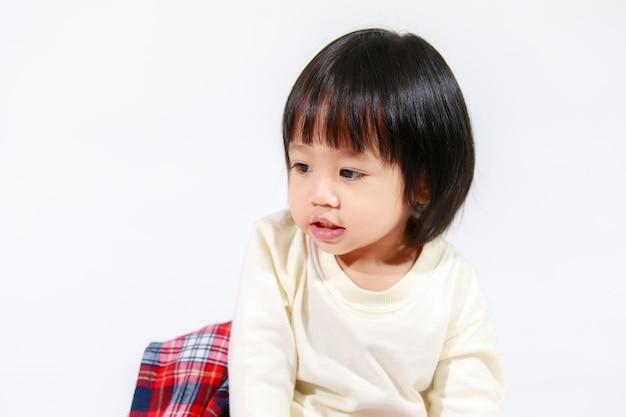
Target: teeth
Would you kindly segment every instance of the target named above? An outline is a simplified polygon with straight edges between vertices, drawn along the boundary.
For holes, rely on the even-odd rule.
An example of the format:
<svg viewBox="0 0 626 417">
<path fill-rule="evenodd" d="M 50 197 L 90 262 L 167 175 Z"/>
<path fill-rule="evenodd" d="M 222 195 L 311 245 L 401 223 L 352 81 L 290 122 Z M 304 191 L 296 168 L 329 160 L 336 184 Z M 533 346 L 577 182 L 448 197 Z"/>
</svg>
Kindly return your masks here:
<svg viewBox="0 0 626 417">
<path fill-rule="evenodd" d="M 318 227 L 331 228 L 337 228 L 337 226 L 331 223 L 321 222 L 316 222 L 316 224 Z"/>
</svg>

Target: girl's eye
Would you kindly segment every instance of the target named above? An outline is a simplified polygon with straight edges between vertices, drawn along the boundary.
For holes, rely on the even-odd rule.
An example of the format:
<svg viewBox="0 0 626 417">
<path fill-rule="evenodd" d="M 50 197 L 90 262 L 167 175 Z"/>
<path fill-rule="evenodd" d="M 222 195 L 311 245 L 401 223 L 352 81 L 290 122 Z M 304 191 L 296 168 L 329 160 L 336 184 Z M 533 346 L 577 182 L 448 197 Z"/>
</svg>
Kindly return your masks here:
<svg viewBox="0 0 626 417">
<path fill-rule="evenodd" d="M 310 172 L 310 168 L 308 165 L 301 163 L 296 163 L 291 167 L 294 169 L 299 173 L 304 174 Z"/>
<path fill-rule="evenodd" d="M 351 180 L 356 180 L 362 177 L 363 175 L 362 173 L 355 171 L 347 169 L 343 169 L 341 170 L 340 171 L 340 176 L 346 179 Z"/>
</svg>

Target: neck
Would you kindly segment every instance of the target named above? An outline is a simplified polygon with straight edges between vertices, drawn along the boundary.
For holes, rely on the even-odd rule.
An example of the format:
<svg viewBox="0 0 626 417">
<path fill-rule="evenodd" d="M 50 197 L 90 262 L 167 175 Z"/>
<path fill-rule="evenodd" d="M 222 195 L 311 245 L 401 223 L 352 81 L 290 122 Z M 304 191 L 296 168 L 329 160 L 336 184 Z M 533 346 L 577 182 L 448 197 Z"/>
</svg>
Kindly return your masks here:
<svg viewBox="0 0 626 417">
<path fill-rule="evenodd" d="M 392 287 L 410 270 L 421 252 L 422 247 L 416 248 L 403 245 L 402 246 L 381 256 L 381 252 L 370 252 L 371 255 L 351 252 L 351 253 L 336 256 L 337 261 L 344 272 L 357 286 L 366 290 L 377 291 L 382 291 Z"/>
</svg>

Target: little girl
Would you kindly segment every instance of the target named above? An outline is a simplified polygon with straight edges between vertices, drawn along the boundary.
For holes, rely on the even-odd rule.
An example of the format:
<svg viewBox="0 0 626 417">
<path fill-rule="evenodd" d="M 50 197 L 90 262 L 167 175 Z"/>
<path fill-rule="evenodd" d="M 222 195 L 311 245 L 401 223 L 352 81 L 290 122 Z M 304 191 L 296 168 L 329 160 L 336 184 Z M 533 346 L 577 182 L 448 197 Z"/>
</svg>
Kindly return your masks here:
<svg viewBox="0 0 626 417">
<path fill-rule="evenodd" d="M 460 88 L 445 61 L 433 47 L 416 35 L 375 29 L 352 32 L 327 45 L 303 70 L 287 99 L 283 120 L 283 139 L 288 172 L 289 209 L 258 221 L 248 247 L 233 324 L 229 358 L 230 407 L 232 417 L 294 417 L 305 416 L 482 417 L 497 416 L 504 383 L 489 321 L 489 309 L 471 265 L 439 235 L 449 226 L 469 191 L 474 169 L 474 144 L 467 110 Z"/>
</svg>

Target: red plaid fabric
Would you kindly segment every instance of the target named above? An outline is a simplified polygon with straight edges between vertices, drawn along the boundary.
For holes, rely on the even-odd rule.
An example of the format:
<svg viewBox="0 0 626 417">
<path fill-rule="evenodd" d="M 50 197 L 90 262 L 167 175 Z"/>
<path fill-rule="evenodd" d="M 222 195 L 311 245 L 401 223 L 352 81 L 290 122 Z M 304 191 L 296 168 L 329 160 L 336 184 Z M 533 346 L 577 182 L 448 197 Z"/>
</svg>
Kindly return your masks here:
<svg viewBox="0 0 626 417">
<path fill-rule="evenodd" d="M 129 417 L 228 417 L 228 394 L 227 361 L 231 322 L 206 326 L 201 329 L 166 342 L 154 342 L 149 345 L 143 355 Z"/>
</svg>

